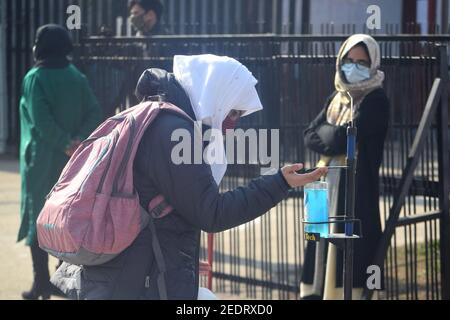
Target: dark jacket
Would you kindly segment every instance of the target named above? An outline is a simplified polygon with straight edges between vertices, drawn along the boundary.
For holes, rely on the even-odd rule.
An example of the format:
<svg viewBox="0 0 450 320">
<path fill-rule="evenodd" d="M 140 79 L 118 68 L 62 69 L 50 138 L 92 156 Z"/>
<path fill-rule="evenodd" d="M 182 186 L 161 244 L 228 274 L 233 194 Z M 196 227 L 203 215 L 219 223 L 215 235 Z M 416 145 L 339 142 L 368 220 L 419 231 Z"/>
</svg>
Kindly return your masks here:
<svg viewBox="0 0 450 320">
<path fill-rule="evenodd" d="M 389 115 L 389 102 L 383 89 L 380 88 L 373 91 L 365 97 L 355 114 L 355 124 L 358 130 L 357 135 L 358 151 L 359 153 L 367 151 L 367 155 L 373 156 L 375 167 L 381 165 L 382 155 L 379 151 L 383 148 L 388 125 Z M 315 119 L 310 124 L 304 133 L 304 138 L 306 146 L 313 151 L 326 156 L 334 156 L 341 155 L 346 153 L 346 126 L 337 126 L 330 124 L 326 121 L 328 108 L 329 104 L 336 94 L 336 91 L 327 100 L 325 107 Z M 377 142 L 372 140 L 370 144 L 373 147 L 376 142 L 375 148 L 364 149 L 369 145 L 368 138 L 377 138 Z"/>
<path fill-rule="evenodd" d="M 199 255 L 201 230 L 210 233 L 220 232 L 240 225 L 259 217 L 287 197 L 289 189 L 288 184 L 280 173 L 255 179 L 246 187 L 241 187 L 229 192 L 221 193 L 213 178 L 210 166 L 206 164 L 189 164 L 175 165 L 171 159 L 172 148 L 179 143 L 171 141 L 171 136 L 174 130 L 184 128 L 194 137 L 194 124 L 179 115 L 164 111 L 145 133 L 142 139 L 134 162 L 135 186 L 140 198 L 141 205 L 145 208 L 154 196 L 162 193 L 168 203 L 174 207 L 174 211 L 166 217 L 155 221 L 158 236 L 167 269 L 166 279 L 168 299 L 187 300 L 197 299 L 199 283 Z M 85 267 L 81 270 L 61 271 L 52 281 L 60 287 L 67 287 L 68 282 L 64 278 L 77 275 L 82 283 L 67 291 L 72 298 L 85 299 L 159 299 L 156 281 L 158 270 L 153 257 L 150 232 L 146 229 L 140 235 L 133 245 L 112 261 L 97 267 Z M 180 107 L 193 117 L 194 113 L 187 99 L 179 99 Z"/>
<path fill-rule="evenodd" d="M 384 90 L 380 88 L 373 91 L 365 97 L 355 115 L 355 124 L 357 128 L 357 151 L 356 184 L 355 217 L 362 220 L 363 238 L 355 241 L 354 270 L 354 287 L 365 287 L 366 272 L 367 266 L 372 264 L 373 254 L 376 250 L 381 233 L 381 228 L 379 204 L 379 171 L 383 158 L 384 144 L 387 132 L 389 120 L 389 102 Z M 337 126 L 329 124 L 326 119 L 328 107 L 335 94 L 335 92 L 328 100 L 323 110 L 304 132 L 305 145 L 310 149 L 322 155 L 335 156 L 346 154 L 346 126 Z M 308 243 L 308 247 L 306 251 L 304 269 L 302 281 L 307 284 L 311 284 L 314 271 L 314 252 L 312 244 Z M 337 208 L 338 212 L 332 214 L 338 214 L 342 215 L 345 211 L 345 176 L 342 171 L 339 186 L 339 192 Z M 342 283 L 342 258 L 339 254 L 337 264 L 337 283 L 339 287 Z M 358 235 L 359 230 L 355 230 Z"/>
</svg>

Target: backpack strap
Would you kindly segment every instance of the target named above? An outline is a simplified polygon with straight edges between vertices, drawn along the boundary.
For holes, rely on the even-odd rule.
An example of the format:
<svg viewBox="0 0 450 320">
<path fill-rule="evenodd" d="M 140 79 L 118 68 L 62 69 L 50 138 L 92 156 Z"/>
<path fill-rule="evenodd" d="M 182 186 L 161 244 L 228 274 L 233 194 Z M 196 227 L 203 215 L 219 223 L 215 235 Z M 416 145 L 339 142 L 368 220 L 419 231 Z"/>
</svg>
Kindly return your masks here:
<svg viewBox="0 0 450 320">
<path fill-rule="evenodd" d="M 195 120 L 190 117 L 187 113 L 180 108 L 170 103 L 166 102 L 160 102 L 160 109 L 162 110 L 166 110 L 180 115 L 195 123 Z"/>
<path fill-rule="evenodd" d="M 164 110 L 185 118 L 186 119 L 190 121 L 194 124 L 194 130 L 196 130 L 200 137 L 201 135 L 202 137 L 202 132 L 200 127 L 195 120 L 191 117 L 184 111 L 178 107 L 170 103 L 166 102 L 160 102 L 158 107 L 162 110 Z"/>
<path fill-rule="evenodd" d="M 157 282 L 158 289 L 161 300 L 168 300 L 166 281 L 165 282 L 166 267 L 160 244 L 157 234 L 154 220 L 163 218 L 173 211 L 173 207 L 167 203 L 163 195 L 160 194 L 153 198 L 150 202 L 147 210 L 141 207 L 149 217 L 148 225 L 152 234 L 152 247 L 153 251 L 159 271 Z M 186 113 L 181 109 L 169 103 L 161 102 L 159 104 L 160 109 L 169 111 L 180 115 L 195 123 L 195 121 Z"/>
<path fill-rule="evenodd" d="M 149 216 L 148 223 L 152 236 L 152 247 L 155 259 L 158 267 L 159 273 L 157 280 L 158 291 L 160 296 L 161 300 L 168 300 L 166 281 L 165 280 L 166 267 L 160 244 L 157 234 L 155 225 L 154 220 L 163 218 L 173 211 L 173 207 L 168 204 L 165 200 L 164 196 L 160 194 L 151 200 L 146 211 L 143 207 L 140 209 L 146 212 L 142 213 Z"/>
<path fill-rule="evenodd" d="M 158 268 L 159 272 L 157 280 L 158 291 L 161 300 L 168 300 L 166 281 L 165 282 L 166 267 L 159 240 L 157 236 L 156 229 L 153 216 L 141 206 L 141 210 L 145 212 L 149 217 L 148 226 L 150 229 L 152 236 L 152 247 L 154 255 Z"/>
<path fill-rule="evenodd" d="M 151 200 L 148 206 L 148 213 L 155 219 L 160 219 L 166 216 L 172 211 L 173 211 L 173 207 L 168 204 L 165 200 L 164 196 L 163 195 L 159 195 L 157 196 Z"/>
</svg>

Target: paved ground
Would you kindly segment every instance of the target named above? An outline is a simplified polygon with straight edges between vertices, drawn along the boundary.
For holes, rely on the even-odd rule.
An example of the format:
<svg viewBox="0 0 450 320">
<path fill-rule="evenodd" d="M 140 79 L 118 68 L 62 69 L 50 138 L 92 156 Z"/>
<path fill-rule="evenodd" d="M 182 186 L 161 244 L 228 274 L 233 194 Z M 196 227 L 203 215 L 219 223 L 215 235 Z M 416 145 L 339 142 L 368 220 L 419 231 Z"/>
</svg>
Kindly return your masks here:
<svg viewBox="0 0 450 320">
<path fill-rule="evenodd" d="M 31 256 L 28 248 L 23 243 L 16 243 L 17 231 L 19 227 L 19 211 L 20 181 L 18 161 L 17 160 L 0 157 L 0 300 L 16 300 L 21 299 L 21 292 L 30 288 L 32 283 L 32 273 Z M 55 269 L 57 262 L 56 258 L 50 257 L 49 269 L 52 273 Z M 219 299 L 240 299 L 240 297 L 229 295 L 219 295 Z"/>
<path fill-rule="evenodd" d="M 19 224 L 19 208 L 20 180 L 18 162 L 13 159 L 7 159 L 0 157 L 0 300 L 9 299 L 20 299 L 22 290 L 27 290 L 31 286 L 32 278 L 31 258 L 28 247 L 21 243 L 16 243 L 16 237 Z M 286 239 L 292 242 L 295 236 L 293 228 L 295 215 L 292 208 L 295 204 L 288 201 L 285 208 L 288 212 L 285 223 L 289 227 L 284 231 Z M 241 227 L 232 231 L 237 233 L 241 244 L 246 242 L 245 227 Z M 290 244 L 286 262 L 297 263 L 295 258 L 296 254 L 292 251 L 296 247 Z M 274 254 L 270 257 L 271 263 L 276 264 L 278 260 L 276 241 L 271 241 L 272 250 Z M 404 237 L 404 230 L 401 228 L 397 230 L 398 241 L 397 245 L 403 245 Z M 264 217 L 270 225 L 276 225 L 276 214 Z M 417 231 L 417 238 L 418 242 L 423 242 L 423 230 L 419 227 Z M 54 272 L 57 261 L 51 257 L 50 260 L 50 270 Z M 227 299 L 244 298 L 240 297 L 227 295 L 218 295 L 222 299 Z M 223 234 L 225 240 L 224 243 L 229 243 L 231 232 L 227 232 Z M 261 228 L 256 228 L 255 232 L 255 239 L 259 239 L 263 236 L 259 230 Z M 260 252 L 261 241 L 256 241 L 254 251 Z M 279 230 L 275 228 L 272 232 L 273 239 L 277 239 L 276 234 Z M 224 254 L 230 254 L 230 248 L 226 245 Z M 263 256 L 255 255 L 255 259 L 259 260 L 263 259 Z M 256 225 L 262 223 L 260 218 L 253 223 Z M 260 270 L 257 270 L 255 276 L 259 274 Z M 419 208 L 424 205 L 418 203 Z"/>
<path fill-rule="evenodd" d="M 21 299 L 21 291 L 30 289 L 32 281 L 32 275 L 31 258 L 29 250 L 23 243 L 16 243 L 17 231 L 19 227 L 19 206 L 20 184 L 20 177 L 18 173 L 18 162 L 14 160 L 10 160 L 2 158 L 0 161 L 0 269 L 0 300 L 4 300 Z M 54 270 L 56 265 L 56 259 L 50 258 L 50 270 Z"/>
</svg>

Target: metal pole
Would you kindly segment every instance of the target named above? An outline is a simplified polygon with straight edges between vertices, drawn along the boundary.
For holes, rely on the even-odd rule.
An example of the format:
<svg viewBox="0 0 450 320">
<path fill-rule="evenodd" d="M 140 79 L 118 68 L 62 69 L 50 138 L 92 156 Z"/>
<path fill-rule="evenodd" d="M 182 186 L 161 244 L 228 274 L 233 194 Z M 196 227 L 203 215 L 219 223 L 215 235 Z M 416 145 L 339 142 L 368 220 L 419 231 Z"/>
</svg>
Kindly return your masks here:
<svg viewBox="0 0 450 320">
<path fill-rule="evenodd" d="M 310 25 L 310 9 L 311 5 L 310 0 L 303 0 L 302 3 L 302 19 L 301 21 L 302 25 L 302 29 L 301 33 L 303 34 L 307 34 L 312 32 L 309 27 Z"/>
<path fill-rule="evenodd" d="M 449 9 L 449 1 L 447 0 L 441 0 L 441 34 L 445 34 L 449 32 L 450 32 L 449 27 L 449 17 L 448 13 Z"/>
<path fill-rule="evenodd" d="M 7 76 L 6 67 L 6 5 L 6 0 L 0 0 L 0 155 L 6 152 L 7 139 L 8 131 L 7 125 L 8 113 L 7 103 L 6 74 Z"/>
<path fill-rule="evenodd" d="M 278 28 L 278 1 L 274 0 L 272 2 L 272 33 L 277 34 L 279 29 Z"/>
<path fill-rule="evenodd" d="M 213 271 L 212 270 L 213 266 L 214 248 L 214 234 L 208 234 L 207 237 L 208 263 L 210 268 L 211 268 L 209 272 L 208 273 L 208 289 L 211 290 L 212 290 Z"/>
<path fill-rule="evenodd" d="M 450 214 L 449 210 L 450 206 L 449 200 L 450 188 L 450 176 L 448 139 L 449 129 L 449 120 L 448 115 L 449 102 L 448 104 L 450 83 L 449 76 L 449 69 L 447 52 L 447 48 L 444 44 L 439 46 L 440 74 L 442 85 L 442 89 L 440 103 L 440 110 L 436 113 L 436 117 L 438 126 L 438 148 L 439 170 L 439 207 L 441 213 L 440 230 L 441 271 L 441 283 L 442 299 L 446 300 L 450 300 L 450 248 L 448 244 L 450 243 Z"/>
<path fill-rule="evenodd" d="M 348 93 L 351 101 L 351 109 L 352 119 L 347 130 L 347 153 L 346 162 L 347 166 L 346 177 L 346 219 L 354 219 L 355 215 L 355 186 L 356 162 L 355 157 L 357 129 L 355 126 L 353 116 L 354 112 L 353 99 Z M 344 262 L 343 260 L 344 268 L 343 274 L 344 296 L 344 300 L 352 300 L 353 278 L 353 252 L 354 248 L 353 243 L 354 239 L 350 238 L 345 239 L 344 252 Z M 345 223 L 345 235 L 349 237 L 353 236 L 353 222 Z"/>
</svg>

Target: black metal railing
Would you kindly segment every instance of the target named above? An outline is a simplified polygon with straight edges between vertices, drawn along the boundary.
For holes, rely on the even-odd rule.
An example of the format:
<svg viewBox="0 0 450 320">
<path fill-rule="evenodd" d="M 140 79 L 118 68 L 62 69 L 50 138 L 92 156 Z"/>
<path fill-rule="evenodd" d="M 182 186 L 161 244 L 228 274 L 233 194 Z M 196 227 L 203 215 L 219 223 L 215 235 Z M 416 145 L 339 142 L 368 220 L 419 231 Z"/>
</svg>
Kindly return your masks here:
<svg viewBox="0 0 450 320">
<path fill-rule="evenodd" d="M 370 30 L 365 23 L 368 17 L 366 5 L 345 1 L 339 4 L 339 10 L 335 10 L 337 5 L 324 0 L 180 0 L 161 0 L 165 8 L 161 22 L 163 28 L 173 35 L 200 35 L 219 34 L 224 36 L 248 34 L 321 35 L 331 36 L 340 34 L 367 33 L 375 35 L 386 34 L 450 34 L 450 25 L 448 21 L 448 3 L 441 0 L 440 14 L 426 23 L 418 23 L 409 19 L 400 21 L 402 15 L 416 10 L 414 1 L 391 1 L 378 4 L 383 12 L 399 12 L 389 17 L 383 14 L 383 22 L 379 29 Z M 81 29 L 70 30 L 74 39 L 91 36 L 122 35 L 135 35 L 127 20 L 128 15 L 127 0 L 1 0 L 0 5 L 5 20 L 0 23 L 5 27 L 6 69 L 6 82 L 7 88 L 6 107 L 7 121 L 6 132 L 8 149 L 17 156 L 20 136 L 18 108 L 21 92 L 21 83 L 26 73 L 33 65 L 32 50 L 35 32 L 39 26 L 49 23 L 66 24 L 70 15 L 66 12 L 70 5 L 79 5 Z M 327 46 L 336 47 L 339 43 L 328 43 Z M 315 44 L 317 50 L 323 50 L 319 44 Z M 329 10 L 321 10 L 324 6 Z M 304 46 L 300 43 L 295 46 Z"/>
<path fill-rule="evenodd" d="M 450 43 L 450 38 L 443 36 L 377 36 L 382 52 L 382 68 L 386 75 L 385 89 L 391 103 L 391 122 L 381 171 L 381 219 L 384 223 L 386 232 L 380 247 L 385 267 L 385 290 L 382 296 L 387 299 L 439 299 L 447 296 L 449 288 L 442 282 L 450 261 L 441 240 L 444 231 L 448 233 L 448 205 L 444 200 L 443 189 L 448 190 L 449 177 L 442 153 L 447 142 L 442 139 L 442 122 L 430 121 L 427 130 L 421 130 L 419 126 L 436 79 L 441 79 L 447 64 L 445 49 L 437 50 L 436 43 Z M 249 68 L 259 80 L 258 88 L 265 110 L 243 120 L 242 127 L 275 128 L 280 130 L 280 156 L 282 163 L 300 161 L 313 166 L 319 157 L 303 146 L 303 130 L 321 109 L 327 96 L 332 93 L 335 68 L 335 56 L 344 36 L 291 36 L 259 35 L 217 36 L 181 36 L 155 37 L 151 39 L 91 37 L 83 40 L 77 51 L 75 62 L 88 76 L 107 114 L 134 105 L 133 89 L 138 76 L 145 68 L 160 67 L 171 70 L 173 55 L 211 53 L 235 57 Z M 255 298 L 298 298 L 304 244 L 301 217 L 303 212 L 302 193 L 298 190 L 292 192 L 290 197 L 261 218 L 237 229 L 216 235 L 214 255 L 214 290 Z M 226 190 L 244 184 L 260 173 L 258 165 L 231 165 L 222 187 Z M 417 154 L 414 170 L 408 170 L 411 148 L 416 134 L 422 147 Z M 398 195 L 399 190 L 403 190 L 404 202 Z M 408 183 L 405 185 L 405 172 L 409 172 Z"/>
<path fill-rule="evenodd" d="M 266 0 L 188 0 L 163 0 L 166 10 L 163 22 L 171 34 L 193 34 L 188 36 L 155 37 L 151 39 L 93 37 L 84 39 L 73 60 L 88 76 L 106 115 L 134 104 L 133 89 L 139 73 L 150 66 L 171 69 L 172 54 L 216 53 L 233 56 L 247 65 L 260 81 L 258 88 L 265 110 L 244 120 L 242 127 L 280 128 L 280 155 L 283 162 L 303 161 L 312 166 L 317 160 L 317 155 L 304 149 L 302 131 L 323 106 L 325 99 L 333 90 L 334 60 L 340 44 L 350 33 L 363 32 L 375 34 L 382 50 L 382 68 L 386 74 L 385 88 L 392 106 L 390 127 L 381 171 L 380 198 L 382 221 L 387 222 L 394 204 L 396 193 L 402 185 L 402 174 L 409 160 L 409 154 L 435 78 L 442 79 L 449 59 L 435 50 L 435 43 L 450 44 L 448 19 L 442 19 L 441 26 L 412 23 L 401 24 L 391 23 L 383 24 L 382 30 L 366 30 L 365 23 L 351 24 L 324 23 L 307 13 L 316 2 L 301 0 L 280 1 Z M 385 299 L 448 298 L 449 256 L 444 245 L 449 243 L 448 206 L 448 161 L 444 156 L 447 130 L 442 130 L 448 121 L 441 105 L 437 112 L 442 117 L 431 122 L 426 134 L 411 184 L 407 189 L 385 257 Z M 302 192 L 293 190 L 290 198 L 274 208 L 273 212 L 246 226 L 217 236 L 214 271 L 216 276 L 215 289 L 262 298 L 294 298 L 298 295 L 304 244 L 300 219 L 302 212 Z M 82 31 L 73 33 L 74 37 L 97 35 L 108 29 L 115 35 L 119 15 L 125 21 L 127 15 L 126 0 L 3 0 L 0 6 L 6 13 L 6 55 L 8 144 L 17 151 L 19 143 L 18 104 L 21 92 L 21 81 L 33 63 L 32 50 L 35 29 L 46 23 L 65 24 L 67 17 L 65 10 L 71 4 L 80 5 L 82 13 Z M 231 165 L 222 188 L 234 188 L 259 174 L 258 166 L 249 165 L 243 166 Z M 447 33 L 423 36 L 377 34 L 421 33 Z M 444 85 L 442 102 L 448 94 L 448 86 Z M 273 32 L 287 35 L 264 34 Z M 121 34 L 127 34 L 124 26 Z"/>
</svg>

